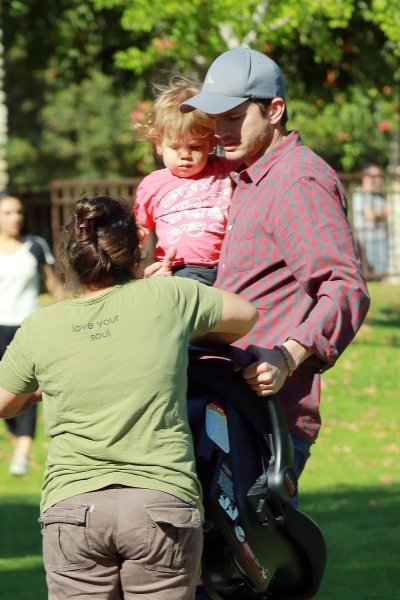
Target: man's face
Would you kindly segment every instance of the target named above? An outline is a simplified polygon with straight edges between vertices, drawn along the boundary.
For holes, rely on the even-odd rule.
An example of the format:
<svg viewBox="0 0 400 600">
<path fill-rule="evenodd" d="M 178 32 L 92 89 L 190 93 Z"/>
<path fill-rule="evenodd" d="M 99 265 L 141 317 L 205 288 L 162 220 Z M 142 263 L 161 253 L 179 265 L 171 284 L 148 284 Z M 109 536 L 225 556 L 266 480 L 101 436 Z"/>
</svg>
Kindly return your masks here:
<svg viewBox="0 0 400 600">
<path fill-rule="evenodd" d="M 364 176 L 363 181 L 363 187 L 364 191 L 372 193 L 382 193 L 384 180 L 382 170 L 377 166 L 371 166 L 368 171 Z"/>
<path fill-rule="evenodd" d="M 272 143 L 273 137 L 273 130 L 268 115 L 268 110 L 265 116 L 258 105 L 251 101 L 247 101 L 237 107 L 225 113 L 219 115 L 215 115 L 216 123 L 216 133 L 217 141 L 224 149 L 226 158 L 233 160 L 241 160 L 248 166 L 252 164 L 262 156 Z"/>
</svg>

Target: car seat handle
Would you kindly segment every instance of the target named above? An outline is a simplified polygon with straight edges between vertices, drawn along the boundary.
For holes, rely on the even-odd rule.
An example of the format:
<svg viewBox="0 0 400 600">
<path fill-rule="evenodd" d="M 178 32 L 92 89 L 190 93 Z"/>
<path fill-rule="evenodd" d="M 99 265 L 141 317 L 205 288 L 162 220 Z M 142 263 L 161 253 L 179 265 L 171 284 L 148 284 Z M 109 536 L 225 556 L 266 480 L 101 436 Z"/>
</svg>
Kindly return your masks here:
<svg viewBox="0 0 400 600">
<path fill-rule="evenodd" d="M 249 491 L 250 496 L 253 495 L 254 502 L 257 506 L 257 497 L 265 497 L 266 488 L 281 502 L 288 504 L 297 493 L 297 477 L 293 467 L 293 450 L 285 419 L 283 415 L 278 395 L 274 394 L 263 398 L 269 424 L 268 443 L 272 455 L 265 472 L 261 474 Z M 221 358 L 238 365 L 247 366 L 256 360 L 256 357 L 247 351 L 233 346 L 207 346 L 191 345 L 189 349 L 191 356 L 202 359 L 210 359 Z M 253 393 L 243 380 L 246 391 Z M 260 425 L 262 423 L 252 423 Z"/>
</svg>

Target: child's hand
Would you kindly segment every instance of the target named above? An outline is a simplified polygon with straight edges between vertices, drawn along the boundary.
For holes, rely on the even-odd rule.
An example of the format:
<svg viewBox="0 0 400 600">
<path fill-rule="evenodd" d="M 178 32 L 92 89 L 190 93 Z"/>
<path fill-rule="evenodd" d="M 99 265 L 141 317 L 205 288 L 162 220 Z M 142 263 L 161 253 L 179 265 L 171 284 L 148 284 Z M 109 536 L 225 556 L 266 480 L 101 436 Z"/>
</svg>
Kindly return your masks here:
<svg viewBox="0 0 400 600">
<path fill-rule="evenodd" d="M 149 229 L 143 226 L 141 226 L 139 225 L 137 229 L 138 232 L 139 242 L 140 247 L 142 247 L 146 241 L 149 235 Z"/>
<path fill-rule="evenodd" d="M 174 247 L 170 247 L 167 251 L 165 255 L 163 260 L 152 264 L 145 268 L 144 273 L 144 278 L 148 278 L 155 275 L 162 276 L 172 276 L 172 269 L 173 261 L 176 255 L 177 249 Z"/>
</svg>

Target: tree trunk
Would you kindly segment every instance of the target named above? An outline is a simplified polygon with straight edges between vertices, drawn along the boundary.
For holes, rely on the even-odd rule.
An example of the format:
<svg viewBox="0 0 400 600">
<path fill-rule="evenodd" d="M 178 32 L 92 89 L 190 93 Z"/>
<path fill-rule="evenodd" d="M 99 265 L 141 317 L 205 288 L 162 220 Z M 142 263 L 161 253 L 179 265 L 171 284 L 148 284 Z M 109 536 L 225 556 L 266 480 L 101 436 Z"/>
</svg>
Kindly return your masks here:
<svg viewBox="0 0 400 600">
<path fill-rule="evenodd" d="M 6 156 L 7 130 L 7 117 L 6 96 L 4 88 L 4 73 L 5 75 L 3 57 L 4 49 L 2 41 L 2 30 L 0 26 L 0 192 L 7 188 L 8 178 Z"/>
</svg>

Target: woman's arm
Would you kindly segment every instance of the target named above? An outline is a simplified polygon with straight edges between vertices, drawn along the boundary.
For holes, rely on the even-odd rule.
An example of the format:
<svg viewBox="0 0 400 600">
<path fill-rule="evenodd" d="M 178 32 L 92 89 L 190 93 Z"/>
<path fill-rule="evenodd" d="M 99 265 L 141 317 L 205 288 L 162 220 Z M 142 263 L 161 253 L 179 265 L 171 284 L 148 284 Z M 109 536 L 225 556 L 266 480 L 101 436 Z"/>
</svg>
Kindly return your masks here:
<svg viewBox="0 0 400 600">
<path fill-rule="evenodd" d="M 40 395 L 33 394 L 29 392 L 19 394 L 12 392 L 0 387 L 0 418 L 10 418 L 15 416 L 22 412 L 34 404 L 40 397 Z M 32 396 L 32 401 L 28 403 L 28 398 L 30 401 Z"/>
<path fill-rule="evenodd" d="M 55 300 L 59 300 L 63 299 L 64 295 L 64 290 L 62 285 L 60 281 L 54 271 L 53 267 L 47 263 L 42 266 L 42 273 L 44 285 L 47 291 Z"/>
<path fill-rule="evenodd" d="M 225 291 L 219 290 L 222 295 L 222 311 L 220 320 L 214 328 L 206 334 L 191 341 L 194 342 L 198 341 L 202 343 L 221 344 L 229 344 L 239 339 L 251 330 L 258 318 L 258 313 L 254 306 L 245 299 L 235 294 Z"/>
</svg>

